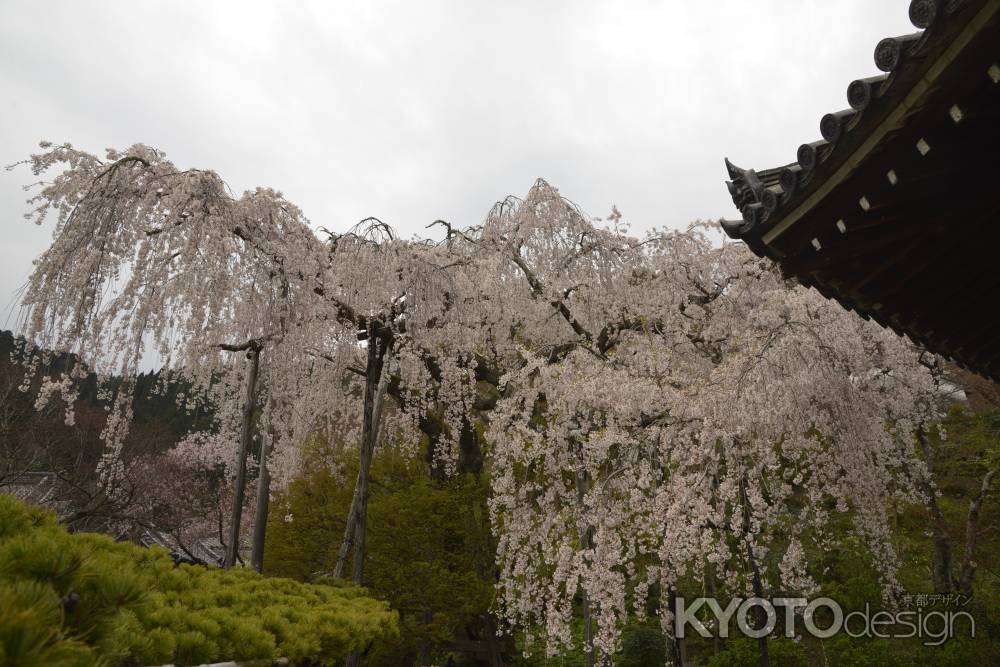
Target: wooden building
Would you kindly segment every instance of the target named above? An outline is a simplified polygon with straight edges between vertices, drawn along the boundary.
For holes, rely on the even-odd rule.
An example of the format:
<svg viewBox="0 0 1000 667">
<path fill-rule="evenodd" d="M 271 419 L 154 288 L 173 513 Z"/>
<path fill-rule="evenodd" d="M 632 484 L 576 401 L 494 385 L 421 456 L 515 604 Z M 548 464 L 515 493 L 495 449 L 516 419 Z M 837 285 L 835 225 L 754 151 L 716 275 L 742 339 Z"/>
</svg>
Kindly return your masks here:
<svg viewBox="0 0 1000 667">
<path fill-rule="evenodd" d="M 822 139 L 802 144 L 791 164 L 758 170 L 739 168 L 727 160 L 729 192 L 743 219 L 721 223 L 729 236 L 743 240 L 756 254 L 774 259 L 786 273 L 838 302 L 995 381 L 1000 378 L 1000 50 L 1000 0 L 912 0 L 908 11 L 917 32 L 881 40 L 874 50 L 874 65 L 882 73 L 853 80 L 847 87 L 848 108 L 826 114 L 818 125 Z"/>
</svg>

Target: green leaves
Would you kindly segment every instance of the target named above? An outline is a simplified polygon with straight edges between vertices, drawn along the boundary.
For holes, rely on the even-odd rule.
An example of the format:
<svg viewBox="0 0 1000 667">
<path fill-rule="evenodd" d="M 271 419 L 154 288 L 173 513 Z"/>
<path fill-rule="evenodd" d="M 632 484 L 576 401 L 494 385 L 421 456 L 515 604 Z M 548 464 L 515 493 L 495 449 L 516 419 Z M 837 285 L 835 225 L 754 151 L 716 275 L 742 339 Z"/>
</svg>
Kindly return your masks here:
<svg viewBox="0 0 1000 667">
<path fill-rule="evenodd" d="M 245 569 L 227 571 L 184 565 L 175 568 L 166 551 L 115 542 L 104 535 L 69 534 L 45 513 L 25 507 L 9 496 L 0 496 L 0 665 L 107 665 L 180 663 L 193 664 L 223 660 L 271 659 L 279 657 L 333 660 L 363 647 L 378 637 L 396 635 L 396 614 L 384 603 L 368 598 L 361 589 L 307 584 L 285 579 L 267 578 Z"/>
<path fill-rule="evenodd" d="M 443 650 L 457 638 L 466 639 L 468 629 L 481 630 L 494 596 L 493 547 L 486 508 L 487 479 L 470 474 L 458 475 L 446 481 L 432 480 L 424 460 L 387 449 L 378 453 L 372 464 L 367 536 L 366 585 L 373 594 L 388 600 L 399 613 L 400 639 L 377 643 L 368 654 L 368 665 L 422 664 L 420 655 L 445 657 Z M 275 499 L 269 526 L 265 569 L 284 575 L 307 578 L 320 571 L 332 568 L 350 501 L 351 486 L 341 480 L 353 478 L 357 462 L 346 459 L 340 480 L 329 473 L 329 466 L 315 465 L 309 474 L 292 482 L 285 493 Z M 287 513 L 294 517 L 292 521 L 282 520 Z"/>
</svg>

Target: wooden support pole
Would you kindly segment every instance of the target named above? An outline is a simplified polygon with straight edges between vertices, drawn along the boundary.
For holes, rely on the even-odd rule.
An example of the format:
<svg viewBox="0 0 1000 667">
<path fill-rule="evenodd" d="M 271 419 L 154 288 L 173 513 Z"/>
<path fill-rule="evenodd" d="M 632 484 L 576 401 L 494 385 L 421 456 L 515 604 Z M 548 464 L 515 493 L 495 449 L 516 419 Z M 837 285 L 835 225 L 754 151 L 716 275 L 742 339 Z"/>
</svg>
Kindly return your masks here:
<svg viewBox="0 0 1000 667">
<path fill-rule="evenodd" d="M 229 541 L 226 547 L 226 553 L 223 565 L 225 569 L 229 569 L 235 565 L 238 556 L 240 528 L 246 483 L 246 463 L 252 432 L 252 419 L 255 405 L 257 377 L 259 368 L 260 347 L 255 344 L 250 346 L 247 354 L 249 367 L 247 376 L 245 401 L 244 406 L 238 457 L 236 481 L 232 508 Z"/>
</svg>

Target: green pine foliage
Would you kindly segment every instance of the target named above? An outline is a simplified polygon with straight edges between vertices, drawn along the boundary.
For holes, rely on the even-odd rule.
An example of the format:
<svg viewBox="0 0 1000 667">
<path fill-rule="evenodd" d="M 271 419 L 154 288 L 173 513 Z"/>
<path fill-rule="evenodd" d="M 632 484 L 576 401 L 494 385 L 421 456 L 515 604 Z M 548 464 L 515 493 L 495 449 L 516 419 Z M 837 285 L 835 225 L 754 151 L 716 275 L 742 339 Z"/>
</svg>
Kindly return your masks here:
<svg viewBox="0 0 1000 667">
<path fill-rule="evenodd" d="M 224 570 L 174 564 L 165 551 L 116 542 L 104 535 L 66 532 L 48 511 L 26 506 L 10 496 L 0 494 L 0 665 L 108 665 L 199 664 L 208 662 L 280 657 L 333 660 L 397 632 L 397 615 L 358 588 L 307 584 L 287 579 L 265 577 L 246 569 Z"/>
</svg>

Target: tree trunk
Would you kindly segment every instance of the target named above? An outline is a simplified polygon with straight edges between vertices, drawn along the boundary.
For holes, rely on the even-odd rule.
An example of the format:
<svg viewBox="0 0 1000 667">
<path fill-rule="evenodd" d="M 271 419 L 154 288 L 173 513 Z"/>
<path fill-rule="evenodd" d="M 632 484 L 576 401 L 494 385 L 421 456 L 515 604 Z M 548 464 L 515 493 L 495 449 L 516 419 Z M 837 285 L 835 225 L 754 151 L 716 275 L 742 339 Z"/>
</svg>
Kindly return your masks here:
<svg viewBox="0 0 1000 667">
<path fill-rule="evenodd" d="M 422 666 L 427 666 L 431 665 L 431 643 L 429 637 L 420 643 L 418 651 L 418 664 Z M 421 612 L 421 620 L 425 626 L 430 626 L 433 620 L 433 616 L 429 610 L 425 610 Z"/>
<path fill-rule="evenodd" d="M 366 371 L 366 386 L 361 443 L 359 449 L 359 469 L 351 504 L 346 518 L 344 534 L 332 575 L 337 578 L 343 578 L 347 560 L 351 547 L 355 545 L 355 537 L 358 532 L 357 528 L 363 494 L 366 508 L 369 470 L 374 448 L 376 444 L 385 392 L 388 385 L 389 374 L 381 372 L 384 361 L 384 356 L 388 349 L 382 350 L 380 356 L 375 349 L 370 349 L 368 355 L 368 367 Z M 378 387 L 370 404 L 368 403 L 369 389 L 378 381 Z"/>
<path fill-rule="evenodd" d="M 391 346 L 391 340 L 383 340 L 370 331 L 365 391 L 358 477 L 345 531 L 345 537 L 352 533 L 354 538 L 354 555 L 352 571 L 352 581 L 359 586 L 363 583 L 369 472 L 377 437 L 384 396 L 388 384 L 389 374 L 385 368 L 386 354 Z M 342 544 L 334 574 L 339 577 L 343 575 L 349 543 L 346 547 Z M 360 657 L 358 653 L 353 653 L 347 658 L 346 667 L 357 667 Z"/>
<path fill-rule="evenodd" d="M 595 648 L 593 644 L 593 622 L 589 596 L 586 590 L 582 591 L 582 607 L 584 642 L 586 658 L 586 667 L 595 667 Z M 588 479 L 587 472 L 581 465 L 576 474 L 576 481 L 578 508 L 583 511 L 584 499 L 588 489 Z M 579 527 L 579 546 L 582 551 L 592 547 L 592 528 L 581 520 Z"/>
<path fill-rule="evenodd" d="M 362 585 L 365 552 L 369 471 L 377 441 L 385 394 L 390 374 L 385 367 L 385 358 L 390 344 L 386 341 L 378 353 L 376 372 L 378 384 L 371 401 L 365 451 L 367 458 L 364 469 L 365 474 L 363 479 L 359 478 L 361 489 L 355 522 L 355 552 L 353 566 L 352 579 L 357 585 Z M 369 409 L 369 401 L 366 395 L 366 410 Z"/>
<path fill-rule="evenodd" d="M 977 565 L 975 561 L 975 553 L 977 544 L 979 524 L 979 516 L 983 501 L 989 492 L 992 480 L 998 469 L 992 469 L 986 473 L 982 481 L 980 492 L 970 504 L 966 528 L 966 545 L 958 585 L 959 590 L 966 595 L 972 596 L 972 581 Z"/>
<path fill-rule="evenodd" d="M 706 569 L 706 583 L 709 595 L 713 598 L 718 599 L 718 593 L 715 572 L 715 564 L 709 563 Z M 719 637 L 719 632 L 717 631 L 712 636 L 713 655 L 717 655 L 721 652 Z"/>
<path fill-rule="evenodd" d="M 753 552 L 752 542 L 749 537 L 752 525 L 750 513 L 750 505 L 747 490 L 747 481 L 745 473 L 740 480 L 740 491 L 743 514 L 743 529 L 748 558 L 752 574 L 752 584 L 755 597 L 764 598 L 764 593 L 759 568 Z M 769 667 L 768 638 L 766 634 L 757 639 L 761 667 Z M 760 606 L 754 606 L 755 625 L 757 629 L 764 627 L 767 621 L 767 615 Z"/>
<path fill-rule="evenodd" d="M 487 615 L 485 623 L 486 627 L 486 640 L 488 648 L 488 661 L 489 667 L 504 667 L 501 643 L 496 623 L 492 615 Z"/>
<path fill-rule="evenodd" d="M 360 482 L 356 481 L 355 493 L 352 499 L 352 503 L 349 509 L 343 538 L 338 553 L 338 557 L 334 568 L 332 574 L 335 578 L 343 578 L 343 575 L 350 549 L 353 544 L 353 538 L 355 527 L 355 518 L 357 509 L 357 494 Z"/>
<path fill-rule="evenodd" d="M 759 569 L 751 547 L 750 549 L 748 544 L 748 551 L 752 572 L 752 579 L 754 594 L 757 597 L 763 599 L 764 595 Z M 765 635 L 757 639 L 759 651 L 761 667 L 769 667 L 768 636 Z M 755 609 L 755 620 L 758 628 L 763 627 L 767 622 L 767 615 L 761 607 L 757 606 Z"/>
<path fill-rule="evenodd" d="M 675 667 L 683 667 L 685 663 L 685 657 L 682 651 L 682 639 L 676 636 L 670 637 L 668 636 L 667 650 L 670 663 Z M 675 586 L 671 584 L 668 589 L 667 606 L 670 612 L 676 619 L 677 609 L 677 590 Z"/>
<path fill-rule="evenodd" d="M 251 561 L 252 567 L 258 572 L 262 571 L 266 530 L 269 508 L 270 478 L 268 467 L 268 457 L 270 453 L 270 443 L 272 438 L 268 436 L 263 438 L 261 449 L 254 529 L 253 535 Z"/>
<path fill-rule="evenodd" d="M 332 573 L 335 578 L 343 578 L 343 576 L 351 546 L 353 546 L 353 538 L 355 530 L 358 499 L 361 484 L 360 481 L 361 473 L 359 469 L 359 474 L 346 520 L 344 534 L 338 553 L 338 557 Z"/>
<path fill-rule="evenodd" d="M 947 530 L 946 523 L 936 499 L 936 488 L 931 480 L 933 476 L 933 454 L 926 434 L 922 427 L 917 430 L 917 438 L 928 472 L 931 477 L 920 482 L 920 488 L 925 497 L 925 501 L 931 520 L 932 542 L 932 579 L 935 592 L 941 594 L 951 593 L 953 589 L 951 540 Z"/>
<path fill-rule="evenodd" d="M 952 559 L 950 538 L 946 529 L 944 519 L 937 504 L 932 486 L 927 493 L 927 505 L 931 519 L 933 552 L 932 569 L 933 586 L 936 593 L 946 594 L 952 591 L 951 559 Z"/>
<path fill-rule="evenodd" d="M 582 607 L 583 627 L 584 641 L 586 660 L 586 667 L 595 667 L 595 648 L 593 644 L 592 620 L 589 597 L 588 593 L 584 590 L 582 598 Z"/>
<path fill-rule="evenodd" d="M 223 565 L 226 570 L 234 566 L 238 558 L 239 546 L 239 537 L 246 482 L 246 464 L 249 445 L 252 434 L 252 419 L 255 406 L 257 376 L 259 367 L 260 348 L 253 344 L 247 354 L 249 367 L 247 376 L 245 401 L 244 405 L 237 465 L 237 473 L 234 493 L 229 540 Z"/>
</svg>

